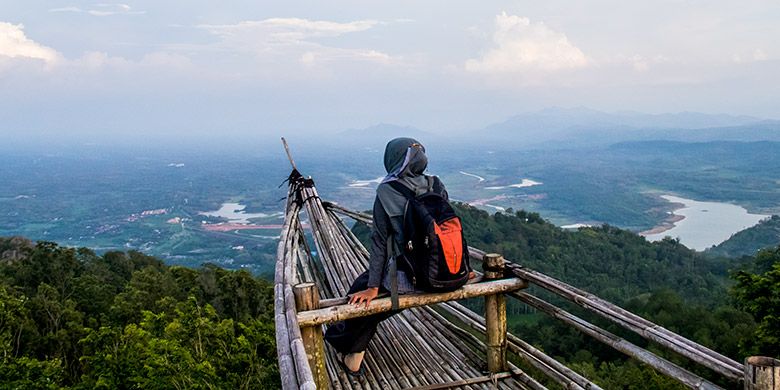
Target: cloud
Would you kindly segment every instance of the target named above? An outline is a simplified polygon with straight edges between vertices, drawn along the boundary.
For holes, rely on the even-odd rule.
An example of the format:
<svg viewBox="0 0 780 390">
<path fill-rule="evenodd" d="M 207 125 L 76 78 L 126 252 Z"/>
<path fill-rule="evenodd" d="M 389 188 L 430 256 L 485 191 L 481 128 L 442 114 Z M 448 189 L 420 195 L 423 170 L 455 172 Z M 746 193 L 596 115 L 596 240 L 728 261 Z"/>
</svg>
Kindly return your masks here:
<svg viewBox="0 0 780 390">
<path fill-rule="evenodd" d="M 374 50 L 360 50 L 350 49 L 328 48 L 327 50 L 311 51 L 307 51 L 300 56 L 299 62 L 304 65 L 308 66 L 312 66 L 320 63 L 333 61 L 341 59 L 354 60 L 361 60 L 384 63 L 388 63 L 394 59 L 385 53 Z"/>
<path fill-rule="evenodd" d="M 61 12 L 84 13 L 94 16 L 103 17 L 103 16 L 120 15 L 134 15 L 145 14 L 145 11 L 136 11 L 132 10 L 132 7 L 126 4 L 118 3 L 115 4 L 111 3 L 101 3 L 96 5 L 90 9 L 85 9 L 73 6 L 62 7 L 49 9 L 49 12 Z"/>
<path fill-rule="evenodd" d="M 41 60 L 48 64 L 53 64 L 60 60 L 61 56 L 56 50 L 42 45 L 26 37 L 21 24 L 16 25 L 5 22 L 0 22 L 0 57 L 8 57 L 14 59 L 30 59 Z"/>
<path fill-rule="evenodd" d="M 258 59 L 272 59 L 276 62 L 287 60 L 293 61 L 308 67 L 324 63 L 338 61 L 365 61 L 386 63 L 392 60 L 391 56 L 375 49 L 353 48 L 340 48 L 319 43 L 317 39 L 338 37 L 348 34 L 367 31 L 383 23 L 375 20 L 360 20 L 348 22 L 338 22 L 297 18 L 272 18 L 256 21 L 244 21 L 233 24 L 219 25 L 199 25 L 199 27 L 220 38 L 220 42 L 205 48 L 213 50 L 224 50 L 238 52 L 249 52 L 255 54 Z"/>
<path fill-rule="evenodd" d="M 492 38 L 495 47 L 489 50 L 480 59 L 468 59 L 464 65 L 467 71 L 482 73 L 507 73 L 531 70 L 550 72 L 568 69 L 580 68 L 588 65 L 589 61 L 583 52 L 569 41 L 565 34 L 556 31 L 550 28 L 542 22 L 532 23 L 528 18 L 512 15 L 507 15 L 505 12 L 495 17 L 495 29 Z"/>
<path fill-rule="evenodd" d="M 61 87 L 70 85 L 74 90 L 84 87 L 102 88 L 113 83 L 120 83 L 124 80 L 141 78 L 155 81 L 155 83 L 188 79 L 194 74 L 204 78 L 211 77 L 211 73 L 203 69 L 197 69 L 189 58 L 180 54 L 163 51 L 155 51 L 143 54 L 140 58 L 131 59 L 99 51 L 86 51 L 77 56 L 67 57 L 56 50 L 34 41 L 26 36 L 23 26 L 0 21 L 0 89 L 9 88 L 9 82 L 15 83 L 17 87 L 21 85 L 31 85 L 33 81 L 42 85 L 51 82 Z"/>
<path fill-rule="evenodd" d="M 272 18 L 258 21 L 243 21 L 235 24 L 223 25 L 199 25 L 204 29 L 225 39 L 260 38 L 265 42 L 286 43 L 293 43 L 312 38 L 329 37 L 334 37 L 349 33 L 365 31 L 377 25 L 378 21 L 370 20 L 364 20 L 342 23 L 327 21 L 315 21 L 298 18 Z"/>
</svg>

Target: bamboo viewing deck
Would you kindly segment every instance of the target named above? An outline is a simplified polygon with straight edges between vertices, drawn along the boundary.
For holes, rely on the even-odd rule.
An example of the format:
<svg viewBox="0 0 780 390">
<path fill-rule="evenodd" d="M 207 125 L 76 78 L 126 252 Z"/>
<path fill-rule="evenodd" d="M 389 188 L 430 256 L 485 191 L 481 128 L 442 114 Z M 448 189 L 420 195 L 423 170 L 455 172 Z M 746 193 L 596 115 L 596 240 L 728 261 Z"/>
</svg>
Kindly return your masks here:
<svg viewBox="0 0 780 390">
<path fill-rule="evenodd" d="M 301 176 L 290 157 L 294 169 L 290 175 L 284 222 L 277 251 L 274 288 L 276 337 L 279 367 L 283 388 L 386 389 L 416 388 L 421 389 L 461 388 L 466 389 L 545 389 L 543 382 L 553 381 L 565 389 L 601 389 L 596 384 L 506 330 L 506 297 L 516 299 L 571 326 L 691 388 L 717 389 L 721 387 L 682 367 L 588 322 L 523 290 L 530 284 L 570 301 L 704 367 L 726 379 L 736 387 L 780 390 L 780 360 L 750 356 L 744 365 L 659 326 L 600 298 L 543 274 L 513 263 L 496 254 L 487 254 L 475 248 L 469 248 L 473 264 L 487 263 L 489 271 L 455 292 L 401 295 L 398 306 L 408 309 L 382 322 L 365 355 L 366 381 L 361 383 L 347 376 L 337 365 L 335 352 L 323 342 L 323 324 L 391 310 L 390 298 L 377 298 L 367 308 L 349 305 L 345 297 L 351 281 L 367 269 L 369 253 L 345 223 L 343 216 L 371 225 L 371 216 L 322 201 L 312 179 Z M 541 382 L 507 360 L 509 352 L 547 378 Z M 455 301 L 484 296 L 485 314 L 479 314 Z M 311 231 L 310 240 L 304 233 L 300 216 L 305 211 Z"/>
</svg>

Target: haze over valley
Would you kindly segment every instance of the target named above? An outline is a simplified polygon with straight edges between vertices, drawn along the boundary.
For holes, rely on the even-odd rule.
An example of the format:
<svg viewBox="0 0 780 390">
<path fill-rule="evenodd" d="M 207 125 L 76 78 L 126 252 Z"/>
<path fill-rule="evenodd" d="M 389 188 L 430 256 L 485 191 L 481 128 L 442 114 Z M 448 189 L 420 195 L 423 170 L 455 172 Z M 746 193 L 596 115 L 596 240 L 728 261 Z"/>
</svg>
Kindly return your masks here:
<svg viewBox="0 0 780 390">
<path fill-rule="evenodd" d="M 581 109 L 550 109 L 523 117 L 529 119 L 512 131 L 507 120 L 498 131 L 493 124 L 480 131 L 453 137 L 389 125 L 374 126 L 361 131 L 349 130 L 315 140 L 289 136 L 293 154 L 303 173 L 314 177 L 324 197 L 350 208 L 368 211 L 373 201 L 374 189 L 384 175 L 381 158 L 384 142 L 394 134 L 411 134 L 427 145 L 430 162 L 428 172 L 441 176 L 453 199 L 492 212 L 534 211 L 557 225 L 572 228 L 608 224 L 646 235 L 655 241 L 669 235 L 694 249 L 703 250 L 770 215 L 780 213 L 780 159 L 774 151 L 780 146 L 780 131 L 773 122 L 754 118 L 692 114 L 663 115 L 607 114 Z M 290 170 L 279 141 L 269 137 L 266 142 L 227 147 L 218 145 L 138 149 L 131 147 L 116 147 L 107 154 L 104 145 L 80 145 L 54 153 L 5 151 L 0 176 L 5 185 L 0 191 L 0 235 L 20 235 L 74 246 L 87 246 L 99 251 L 137 249 L 175 263 L 194 265 L 208 261 L 232 268 L 248 268 L 260 273 L 270 272 L 285 192 L 279 186 Z M 598 123 L 628 117 L 645 119 L 634 128 L 625 127 L 623 136 L 590 137 L 588 141 L 578 141 L 577 137 L 551 142 L 531 130 L 549 125 L 561 130 L 557 137 L 582 131 L 599 134 Z M 696 118 L 670 129 L 654 126 L 649 118 Z M 679 203 L 699 204 L 711 202 L 701 213 L 686 212 Z M 639 130 L 651 138 L 674 134 L 670 139 L 636 140 Z M 602 118 L 586 127 L 582 113 Z M 734 126 L 742 129 L 721 140 L 718 136 Z M 718 127 L 686 129 L 685 125 L 722 124 Z M 504 142 L 495 142 L 491 132 L 498 132 Z M 553 115 L 559 115 L 558 125 L 552 126 Z M 734 211 L 746 218 L 734 218 Z"/>
</svg>

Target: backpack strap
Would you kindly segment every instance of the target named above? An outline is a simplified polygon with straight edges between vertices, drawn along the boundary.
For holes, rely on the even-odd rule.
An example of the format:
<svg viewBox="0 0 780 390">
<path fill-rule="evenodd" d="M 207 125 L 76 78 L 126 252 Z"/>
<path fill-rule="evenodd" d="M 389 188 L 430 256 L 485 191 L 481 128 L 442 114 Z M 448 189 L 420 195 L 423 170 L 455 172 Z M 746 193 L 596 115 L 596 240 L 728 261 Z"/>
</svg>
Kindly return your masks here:
<svg viewBox="0 0 780 390">
<path fill-rule="evenodd" d="M 432 176 L 433 180 L 429 190 L 434 192 L 440 195 L 443 191 L 443 185 L 441 181 L 438 176 Z"/>
<path fill-rule="evenodd" d="M 396 243 L 394 238 L 395 234 L 401 234 L 397 232 L 393 232 L 388 238 L 387 246 L 389 246 L 388 250 L 392 261 L 390 268 L 391 288 L 391 310 L 398 310 L 398 292 L 397 261 L 398 261 L 397 257 L 400 253 L 396 253 Z M 402 194 L 407 200 L 411 200 L 415 198 L 415 193 L 410 189 L 396 180 L 386 183 L 398 192 Z"/>
<path fill-rule="evenodd" d="M 398 277 L 397 262 L 394 238 L 392 234 L 388 237 L 387 241 L 389 258 L 388 261 L 391 261 L 389 270 L 390 274 L 391 284 L 390 288 L 391 296 L 391 310 L 399 310 L 398 283 Z"/>
</svg>

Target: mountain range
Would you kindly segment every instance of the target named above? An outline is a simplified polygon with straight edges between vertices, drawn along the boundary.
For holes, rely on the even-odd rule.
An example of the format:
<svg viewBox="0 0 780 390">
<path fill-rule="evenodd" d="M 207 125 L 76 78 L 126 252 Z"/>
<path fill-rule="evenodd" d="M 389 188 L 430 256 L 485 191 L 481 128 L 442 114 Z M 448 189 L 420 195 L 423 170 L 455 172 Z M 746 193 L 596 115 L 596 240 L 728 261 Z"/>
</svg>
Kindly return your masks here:
<svg viewBox="0 0 780 390">
<path fill-rule="evenodd" d="M 490 124 L 480 129 L 454 132 L 441 131 L 429 132 L 415 127 L 384 123 L 360 129 L 351 129 L 339 132 L 335 138 L 366 145 L 380 145 L 390 139 L 401 135 L 447 143 L 488 142 L 497 146 L 518 147 L 560 147 L 561 142 L 571 142 L 571 146 L 597 146 L 626 141 L 649 140 L 668 140 L 692 142 L 702 142 L 719 140 L 738 141 L 754 141 L 763 140 L 780 141 L 780 121 L 741 115 L 711 114 L 688 112 L 653 114 L 625 111 L 610 113 L 582 107 L 570 108 L 554 107 L 513 116 L 501 122 Z"/>
</svg>

